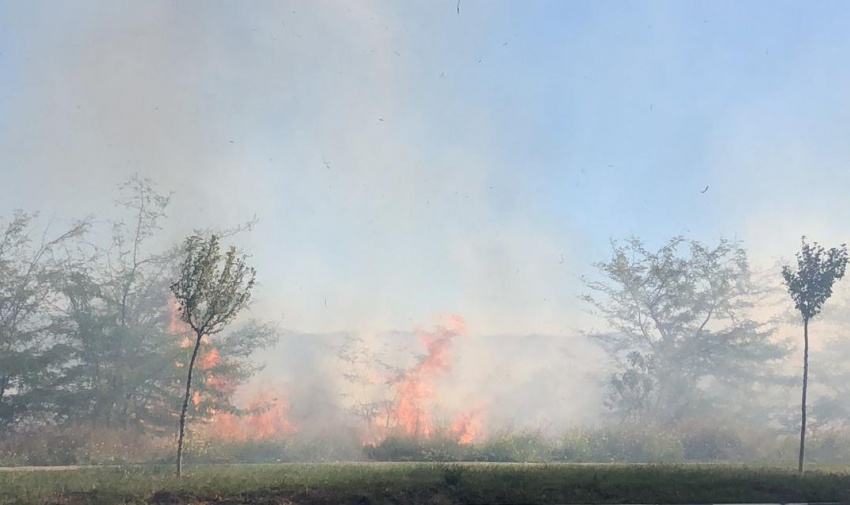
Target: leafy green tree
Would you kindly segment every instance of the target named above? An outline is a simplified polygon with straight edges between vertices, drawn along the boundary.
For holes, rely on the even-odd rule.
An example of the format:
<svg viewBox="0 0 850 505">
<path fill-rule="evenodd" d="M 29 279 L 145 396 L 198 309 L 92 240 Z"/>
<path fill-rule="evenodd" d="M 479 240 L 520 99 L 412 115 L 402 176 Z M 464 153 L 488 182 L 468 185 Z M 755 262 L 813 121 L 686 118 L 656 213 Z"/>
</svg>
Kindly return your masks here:
<svg viewBox="0 0 850 505">
<path fill-rule="evenodd" d="M 52 234 L 55 224 L 42 232 L 37 229 L 37 215 L 17 211 L 8 222 L 0 219 L 0 431 L 15 432 L 16 437 L 44 435 L 54 427 L 73 446 L 86 447 L 89 439 L 110 430 L 125 441 L 166 434 L 176 425 L 189 357 L 185 346 L 191 342 L 181 325 L 170 284 L 177 277 L 184 250 L 179 246 L 171 246 L 161 232 L 171 197 L 159 193 L 151 180 L 134 177 L 120 187 L 118 220 L 110 221 L 112 232 L 105 244 L 82 239 L 90 222 L 74 223 L 61 233 Z M 274 324 L 251 320 L 221 334 L 200 355 L 193 385 L 198 401 L 191 406 L 190 416 L 204 422 L 215 412 L 239 412 L 232 402 L 236 389 L 262 367 L 250 357 L 257 349 L 274 344 L 279 332 Z M 250 229 L 252 223 L 219 232 L 228 236 Z"/>
<path fill-rule="evenodd" d="M 784 357 L 787 350 L 770 339 L 774 328 L 749 318 L 749 310 L 762 294 L 752 281 L 746 253 L 738 243 L 722 240 L 712 247 L 676 236 L 656 251 L 650 250 L 639 239 L 633 238 L 623 243 L 612 242 L 612 258 L 594 265 L 600 274 L 596 279 L 583 278 L 590 293 L 581 297 L 590 305 L 592 313 L 601 317 L 608 325 L 604 330 L 590 332 L 589 336 L 598 342 L 620 369 L 609 380 L 610 397 L 607 405 L 626 419 L 651 422 L 668 427 L 688 417 L 714 410 L 730 394 L 756 382 L 770 380 L 765 364 Z"/>
<path fill-rule="evenodd" d="M 170 287 L 180 307 L 181 318 L 184 323 L 188 324 L 194 334 L 194 346 L 188 366 L 184 395 L 179 420 L 177 455 L 177 476 L 182 477 L 182 462 L 186 417 L 191 396 L 193 371 L 203 337 L 220 333 L 249 302 L 255 281 L 256 271 L 247 265 L 245 256 L 237 254 L 235 247 L 231 247 L 222 255 L 218 236 L 214 234 L 208 237 L 192 236 L 186 240 L 183 252 L 184 256 L 177 281 Z"/>
<path fill-rule="evenodd" d="M 811 320 L 821 312 L 823 305 L 831 296 L 834 283 L 844 276 L 848 258 L 846 244 L 827 250 L 816 243 L 808 244 L 803 236 L 801 250 L 796 254 L 797 268 L 795 273 L 788 264 L 782 268 L 782 275 L 789 293 L 802 317 L 804 344 L 800 442 L 798 462 L 798 471 L 802 473 L 804 464 L 806 424 L 807 418 L 806 406 L 808 382 L 808 365 L 809 343 L 808 327 Z"/>
<path fill-rule="evenodd" d="M 64 297 L 63 309 L 57 314 L 55 327 L 71 348 L 70 365 L 66 371 L 60 412 L 67 422 L 86 422 L 96 428 L 143 428 L 172 424 L 162 414 L 174 410 L 162 406 L 162 398 L 169 398 L 168 390 L 177 388 L 178 378 L 174 363 L 180 354 L 179 339 L 167 331 L 169 278 L 179 259 L 178 249 L 174 247 L 161 251 L 155 242 L 170 201 L 169 196 L 158 193 L 152 181 L 134 176 L 121 187 L 117 205 L 126 213 L 124 218 L 112 222 L 112 237 L 106 247 L 93 246 L 87 261 L 80 262 L 57 279 L 56 288 Z"/>
<path fill-rule="evenodd" d="M 67 364 L 55 389 L 55 419 L 67 429 L 81 424 L 96 429 L 132 430 L 141 434 L 162 434 L 173 429 L 178 419 L 181 391 L 188 359 L 184 346 L 190 343 L 190 329 L 174 324 L 178 317 L 170 286 L 178 271 L 182 250 L 161 240 L 160 224 L 165 218 L 170 198 L 159 193 L 152 181 L 134 177 L 122 186 L 117 204 L 126 215 L 112 223 L 112 240 L 104 247 L 94 246 L 88 257 L 63 270 L 55 280 L 55 287 L 60 298 L 52 327 L 53 338 L 65 342 Z M 236 412 L 231 400 L 235 390 L 259 369 L 259 365 L 249 358 L 256 349 L 270 345 L 278 335 L 273 324 L 250 321 L 218 337 L 205 364 L 196 373 L 195 389 L 201 401 L 192 405 L 192 415 L 202 420 L 214 412 Z"/>
<path fill-rule="evenodd" d="M 67 346 L 52 337 L 52 322 L 48 316 L 49 310 L 56 298 L 51 282 L 71 260 L 63 248 L 81 236 L 89 229 L 89 221 L 77 222 L 51 239 L 49 225 L 39 238 L 33 239 L 36 215 L 17 210 L 9 221 L 0 221 L 0 427 L 20 426 L 26 418 L 38 422 L 31 416 L 51 411 L 53 390 L 66 362 Z"/>
</svg>

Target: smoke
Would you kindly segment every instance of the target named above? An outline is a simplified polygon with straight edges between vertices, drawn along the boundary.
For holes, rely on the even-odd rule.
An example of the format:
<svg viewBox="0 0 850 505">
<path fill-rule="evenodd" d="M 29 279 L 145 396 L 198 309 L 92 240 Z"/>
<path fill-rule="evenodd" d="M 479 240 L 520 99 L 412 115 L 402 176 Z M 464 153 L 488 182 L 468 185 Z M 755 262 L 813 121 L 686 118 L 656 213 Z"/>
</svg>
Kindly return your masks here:
<svg viewBox="0 0 850 505">
<path fill-rule="evenodd" d="M 564 307 L 573 303 L 562 284 L 569 282 L 570 249 L 552 226 L 503 208 L 529 203 L 531 195 L 498 179 L 502 164 L 482 146 L 493 143 L 486 111 L 469 107 L 450 90 L 464 77 L 439 77 L 460 64 L 447 54 L 428 56 L 405 34 L 403 14 L 369 3 L 341 8 L 332 3 L 274 4 L 237 9 L 161 2 L 141 6 L 114 4 L 108 7 L 6 6 L 9 28 L 16 43 L 3 52 L 4 63 L 17 69 L 4 84 L 3 138 L 0 148 L 16 188 L 2 194 L 9 204 L 64 216 L 109 215 L 114 187 L 134 173 L 153 178 L 162 190 L 175 192 L 167 230 L 169 240 L 178 240 L 195 227 L 232 225 L 256 215 L 261 219 L 255 234 L 243 240 L 261 273 L 262 292 L 255 310 L 283 318 L 289 327 L 319 331 L 402 328 L 450 311 L 462 312 L 474 326 L 501 331 L 532 325 L 539 330 L 565 329 Z M 450 140 L 421 108 L 427 106 L 455 108 L 451 127 L 468 133 Z M 492 322 L 492 315 L 510 309 L 513 315 Z"/>
<path fill-rule="evenodd" d="M 607 366 L 597 349 L 576 335 L 578 329 L 600 324 L 581 310 L 579 276 L 607 254 L 608 239 L 640 234 L 651 246 L 681 232 L 706 241 L 721 235 L 743 239 L 760 269 L 794 252 L 801 234 L 830 245 L 841 242 L 850 210 L 839 203 L 848 184 L 846 129 L 848 71 L 841 57 L 850 48 L 839 27 L 804 16 L 794 30 L 748 14 L 748 6 L 701 7 L 698 12 L 671 5 L 614 14 L 607 7 L 491 5 L 465 1 L 462 16 L 451 5 L 399 5 L 376 2 L 277 2 L 234 5 L 195 2 L 85 3 L 8 2 L 0 6 L 0 137 L 2 215 L 16 206 L 63 218 L 112 215 L 114 188 L 136 172 L 175 194 L 160 245 L 175 243 L 196 227 L 232 225 L 258 215 L 260 224 L 238 242 L 250 253 L 261 283 L 251 315 L 280 321 L 289 330 L 277 349 L 259 357 L 268 365 L 258 381 L 286 383 L 291 417 L 333 418 L 341 384 L 330 350 L 347 335 L 365 337 L 374 347 L 402 341 L 416 352 L 412 331 L 453 312 L 462 315 L 470 331 L 453 343 L 452 372 L 434 380 L 447 413 L 478 405 L 485 416 L 505 424 L 586 423 L 600 416 L 600 384 Z M 741 26 L 739 19 L 757 19 L 756 26 Z"/>
</svg>

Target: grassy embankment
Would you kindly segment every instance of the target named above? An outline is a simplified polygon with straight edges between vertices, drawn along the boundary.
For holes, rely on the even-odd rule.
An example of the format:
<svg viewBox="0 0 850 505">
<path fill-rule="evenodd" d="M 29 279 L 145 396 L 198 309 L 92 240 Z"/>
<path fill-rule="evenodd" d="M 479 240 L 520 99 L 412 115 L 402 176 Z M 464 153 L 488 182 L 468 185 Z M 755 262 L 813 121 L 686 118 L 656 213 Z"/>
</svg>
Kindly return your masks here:
<svg viewBox="0 0 850 505">
<path fill-rule="evenodd" d="M 722 465 L 514 464 L 459 463 L 453 464 L 418 463 L 352 463 L 346 464 L 239 465 L 193 467 L 182 481 L 174 480 L 169 467 L 108 467 L 65 470 L 10 470 L 0 472 L 0 503 L 57 503 L 61 504 L 104 503 L 291 503 L 299 504 L 342 503 L 360 504 L 437 503 L 664 503 L 821 502 L 850 501 L 850 473 L 847 469 L 823 468 L 799 476 L 788 469 Z"/>
</svg>

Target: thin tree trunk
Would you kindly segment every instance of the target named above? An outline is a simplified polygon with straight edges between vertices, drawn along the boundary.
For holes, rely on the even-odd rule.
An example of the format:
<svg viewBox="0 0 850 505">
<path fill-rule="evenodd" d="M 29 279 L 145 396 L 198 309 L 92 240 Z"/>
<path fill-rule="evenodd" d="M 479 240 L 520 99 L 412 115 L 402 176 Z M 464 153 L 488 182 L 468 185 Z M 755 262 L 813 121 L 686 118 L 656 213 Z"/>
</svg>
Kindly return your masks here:
<svg viewBox="0 0 850 505">
<path fill-rule="evenodd" d="M 187 413 L 191 392 L 191 385 L 194 365 L 198 352 L 202 336 L 199 332 L 196 337 L 196 341 L 189 365 L 184 398 L 179 421 L 177 457 L 177 475 L 178 479 L 182 477 L 182 462 L 185 427 Z"/>
<path fill-rule="evenodd" d="M 809 347 L 808 330 L 808 318 L 804 319 L 804 346 L 803 369 L 802 397 L 801 406 L 801 427 L 798 466 L 798 472 L 802 473 L 803 469 L 805 450 L 806 418 L 807 381 L 808 375 L 808 351 Z"/>
</svg>

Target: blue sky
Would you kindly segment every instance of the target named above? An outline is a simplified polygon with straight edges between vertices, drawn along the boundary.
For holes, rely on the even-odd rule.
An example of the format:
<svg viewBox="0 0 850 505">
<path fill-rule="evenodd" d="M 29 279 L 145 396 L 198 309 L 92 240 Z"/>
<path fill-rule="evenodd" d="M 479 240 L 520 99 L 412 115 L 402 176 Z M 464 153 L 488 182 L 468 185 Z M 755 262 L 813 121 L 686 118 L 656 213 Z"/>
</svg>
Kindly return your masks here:
<svg viewBox="0 0 850 505">
<path fill-rule="evenodd" d="M 115 186 L 133 173 L 149 176 L 176 195 L 167 237 L 177 239 L 194 227 L 238 222 L 256 214 L 261 224 L 246 241 L 264 283 L 257 308 L 278 314 L 287 326 L 305 330 L 407 328 L 454 311 L 466 317 L 473 331 L 569 331 L 581 322 L 577 277 L 607 253 L 609 239 L 637 235 L 655 244 L 681 232 L 706 241 L 722 236 L 744 239 L 758 262 L 792 254 L 802 233 L 824 242 L 846 241 L 850 90 L 850 4 L 843 2 L 480 2 L 471 0 L 430 2 L 21 2 L 0 0 L 0 157 L 2 216 L 19 207 L 67 217 L 111 213 Z"/>
</svg>

